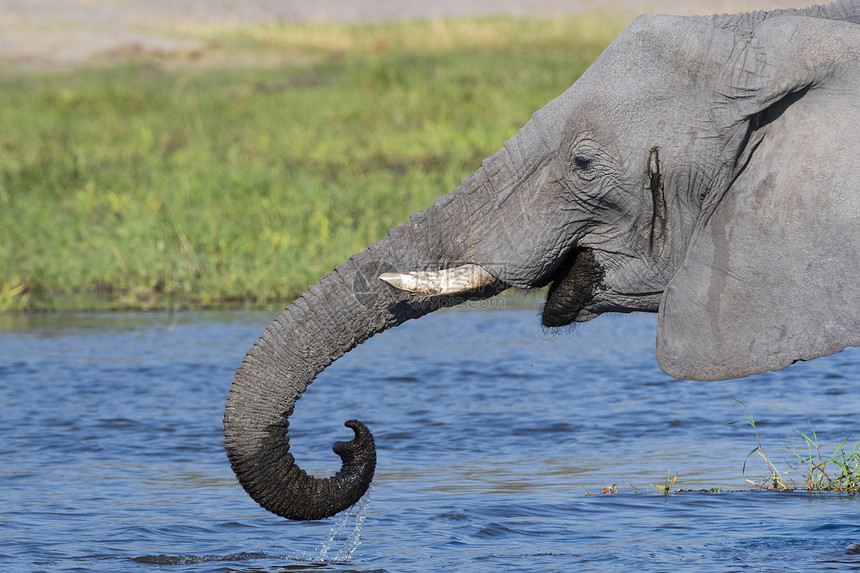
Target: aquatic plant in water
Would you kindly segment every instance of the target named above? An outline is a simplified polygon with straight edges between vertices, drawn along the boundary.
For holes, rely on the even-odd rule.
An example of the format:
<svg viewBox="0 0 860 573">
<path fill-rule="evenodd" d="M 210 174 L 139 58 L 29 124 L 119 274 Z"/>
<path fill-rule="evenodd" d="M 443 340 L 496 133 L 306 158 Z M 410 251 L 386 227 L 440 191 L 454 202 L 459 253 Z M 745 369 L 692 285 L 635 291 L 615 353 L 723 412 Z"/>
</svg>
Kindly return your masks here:
<svg viewBox="0 0 860 573">
<path fill-rule="evenodd" d="M 773 491 L 800 491 L 860 492 L 860 441 L 847 453 L 845 447 L 852 434 L 842 440 L 829 456 L 823 455 L 816 433 L 811 423 L 809 435 L 798 430 L 799 436 L 793 436 L 789 439 L 804 440 L 806 455 L 799 453 L 787 447 L 797 459 L 793 463 L 787 462 L 788 471 L 780 472 L 765 453 L 752 415 L 748 407 L 737 399 L 728 397 L 745 408 L 756 438 L 757 445 L 746 457 L 742 471 L 745 472 L 746 460 L 756 452 L 766 464 L 768 475 L 756 481 L 749 479 L 745 480 L 758 488 Z M 788 475 L 789 471 L 798 474 L 800 483 L 793 478 L 786 478 L 783 474 Z"/>
</svg>

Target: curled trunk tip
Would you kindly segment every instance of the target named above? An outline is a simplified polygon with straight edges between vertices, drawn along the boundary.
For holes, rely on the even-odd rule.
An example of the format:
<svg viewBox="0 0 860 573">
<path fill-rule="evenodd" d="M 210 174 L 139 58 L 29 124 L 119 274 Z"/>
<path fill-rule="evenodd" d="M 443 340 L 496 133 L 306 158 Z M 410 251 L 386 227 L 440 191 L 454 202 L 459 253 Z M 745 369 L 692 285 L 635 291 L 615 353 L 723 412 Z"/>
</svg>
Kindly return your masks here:
<svg viewBox="0 0 860 573">
<path fill-rule="evenodd" d="M 370 485 L 375 471 L 376 457 L 375 443 L 371 432 L 363 423 L 357 420 L 349 420 L 343 424 L 352 429 L 356 436 L 350 441 L 337 442 L 332 446 L 333 451 L 342 458 L 342 468 L 333 479 L 339 480 L 343 483 L 358 483 L 356 491 L 357 497 L 347 507 L 357 502 L 364 494 Z"/>
<path fill-rule="evenodd" d="M 347 421 L 344 425 L 354 430 L 353 440 L 334 443 L 332 450 L 342 458 L 341 470 L 331 477 L 320 479 L 308 474 L 298 466 L 289 450 L 289 439 L 286 434 L 286 425 L 270 425 L 264 430 L 265 434 L 248 440 L 245 421 L 232 415 L 236 413 L 229 410 L 225 420 L 225 443 L 232 466 L 241 484 L 253 499 L 264 508 L 282 517 L 293 520 L 316 520 L 332 516 L 356 504 L 366 492 L 373 479 L 376 463 L 375 443 L 372 434 L 364 424 L 356 420 Z"/>
</svg>

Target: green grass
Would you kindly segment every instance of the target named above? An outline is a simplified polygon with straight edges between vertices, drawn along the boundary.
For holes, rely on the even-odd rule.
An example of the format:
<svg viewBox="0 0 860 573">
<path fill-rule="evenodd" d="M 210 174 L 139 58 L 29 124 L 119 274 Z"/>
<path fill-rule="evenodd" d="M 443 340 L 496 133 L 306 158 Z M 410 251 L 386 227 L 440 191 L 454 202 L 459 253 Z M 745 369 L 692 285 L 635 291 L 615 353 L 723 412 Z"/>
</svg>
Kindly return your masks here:
<svg viewBox="0 0 860 573">
<path fill-rule="evenodd" d="M 781 472 L 775 464 L 766 454 L 762 444 L 752 415 L 747 406 L 738 400 L 731 398 L 745 408 L 757 442 L 756 447 L 747 455 L 747 459 L 756 453 L 764 463 L 768 474 L 756 480 L 746 481 L 760 489 L 775 491 L 848 492 L 860 492 L 860 442 L 848 451 L 845 450 L 850 434 L 835 447 L 830 455 L 824 455 L 816 433 L 810 424 L 810 433 L 799 432 L 792 439 L 804 442 L 799 453 L 796 449 L 785 446 L 792 456 L 791 460 L 784 462 L 785 466 Z M 742 470 L 746 472 L 746 462 Z"/>
<path fill-rule="evenodd" d="M 355 26 L 262 26 L 238 29 L 193 28 L 180 33 L 206 39 L 210 47 L 190 63 L 153 57 L 70 70 L 43 71 L 2 69 L 0 82 L 0 311 L 194 308 L 283 305 L 338 264 L 458 184 L 545 104 L 569 86 L 621 28 L 619 22 L 590 16 L 552 21 L 493 19 Z"/>
<path fill-rule="evenodd" d="M 755 480 L 749 479 L 745 480 L 757 489 L 782 492 L 787 491 L 829 492 L 856 494 L 860 492 L 860 441 L 851 447 L 849 441 L 852 435 L 847 436 L 827 454 L 810 422 L 808 432 L 797 431 L 790 439 L 801 444 L 800 448 L 782 444 L 790 456 L 778 466 L 765 452 L 755 421 L 748 407 L 742 402 L 730 396 L 725 396 L 744 407 L 757 445 L 747 454 L 742 467 L 742 473 L 746 474 L 748 461 L 752 457 L 760 459 L 764 464 L 767 473 Z M 661 483 L 649 483 L 644 489 L 625 482 L 635 493 L 657 493 L 668 496 L 677 493 L 722 493 L 723 489 L 693 490 L 675 487 L 679 476 L 669 470 Z M 615 494 L 620 491 L 615 483 L 594 494 L 583 487 L 587 496 L 599 494 Z"/>
</svg>

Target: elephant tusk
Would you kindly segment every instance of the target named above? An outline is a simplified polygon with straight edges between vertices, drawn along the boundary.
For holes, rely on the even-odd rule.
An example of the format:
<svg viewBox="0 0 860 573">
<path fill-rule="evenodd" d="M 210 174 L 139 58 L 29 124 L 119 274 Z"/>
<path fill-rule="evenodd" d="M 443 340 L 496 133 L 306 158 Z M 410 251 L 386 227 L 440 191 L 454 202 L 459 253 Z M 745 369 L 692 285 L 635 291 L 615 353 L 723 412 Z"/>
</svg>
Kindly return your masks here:
<svg viewBox="0 0 860 573">
<path fill-rule="evenodd" d="M 459 294 L 475 290 L 498 280 L 493 275 L 481 266 L 473 264 L 467 264 L 455 268 L 436 271 L 413 271 L 405 274 L 397 273 L 384 273 L 378 277 L 395 288 L 417 294 L 438 296 Z"/>
</svg>

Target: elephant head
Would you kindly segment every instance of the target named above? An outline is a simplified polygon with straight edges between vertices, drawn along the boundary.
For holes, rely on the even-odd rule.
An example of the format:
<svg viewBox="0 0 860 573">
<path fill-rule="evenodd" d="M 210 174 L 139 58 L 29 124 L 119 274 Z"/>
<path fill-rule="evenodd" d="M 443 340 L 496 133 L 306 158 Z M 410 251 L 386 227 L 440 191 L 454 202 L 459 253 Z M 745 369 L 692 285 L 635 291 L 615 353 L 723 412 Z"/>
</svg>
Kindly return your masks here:
<svg viewBox="0 0 860 573">
<path fill-rule="evenodd" d="M 316 375 L 339 357 L 378 332 L 456 302 L 492 296 L 511 286 L 526 289 L 550 285 L 541 321 L 551 327 L 587 321 L 604 312 L 658 311 L 657 359 L 668 375 L 697 379 L 723 379 L 763 372 L 860 344 L 860 145 L 860 25 L 860 2 L 843 2 L 807 10 L 714 17 L 642 16 L 629 25 L 572 87 L 535 114 L 519 132 L 458 187 L 320 280 L 283 311 L 257 340 L 238 369 L 227 401 L 224 432 L 229 459 L 243 487 L 266 509 L 293 520 L 328 517 L 356 502 L 368 487 L 376 465 L 371 433 L 360 422 L 348 422 L 357 438 L 334 447 L 343 460 L 342 470 L 331 478 L 317 479 L 300 469 L 289 452 L 288 420 L 296 401 Z"/>
</svg>

